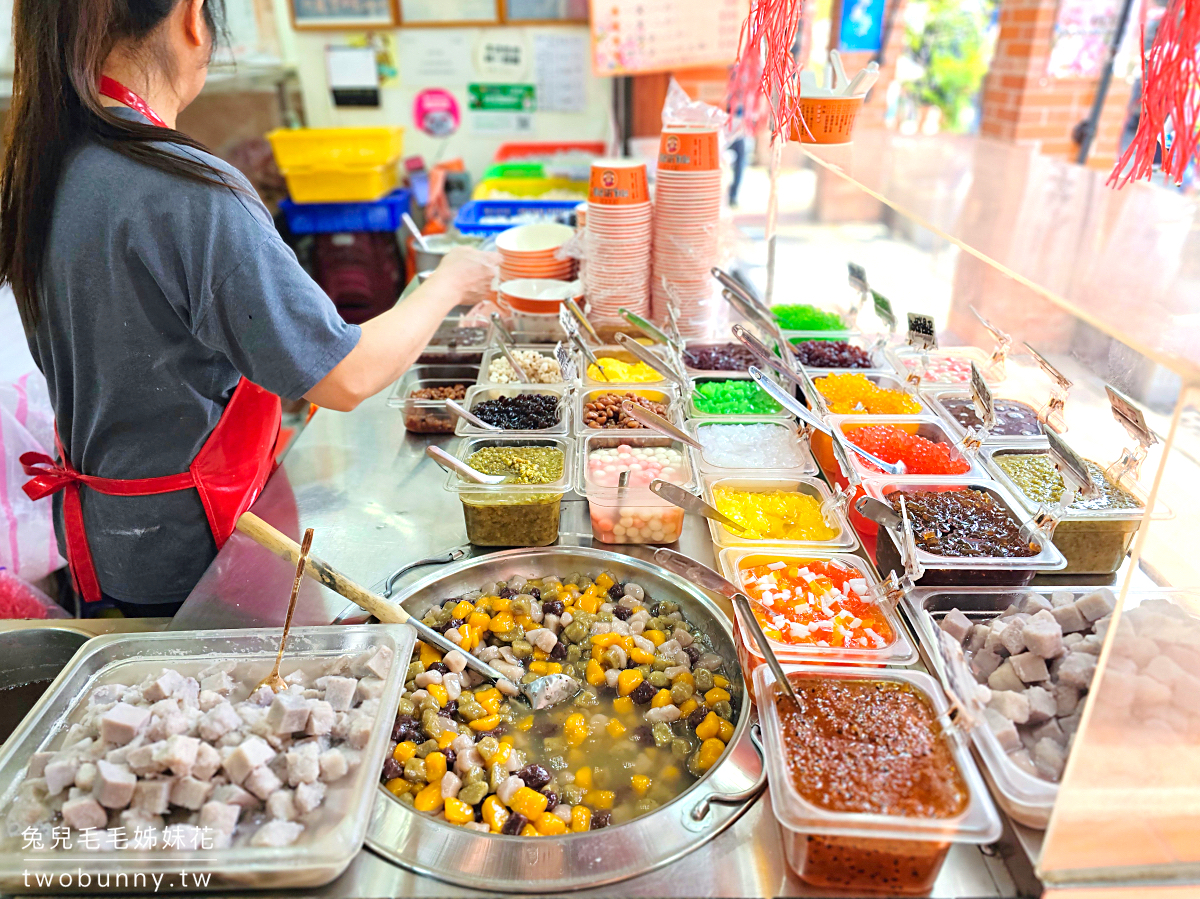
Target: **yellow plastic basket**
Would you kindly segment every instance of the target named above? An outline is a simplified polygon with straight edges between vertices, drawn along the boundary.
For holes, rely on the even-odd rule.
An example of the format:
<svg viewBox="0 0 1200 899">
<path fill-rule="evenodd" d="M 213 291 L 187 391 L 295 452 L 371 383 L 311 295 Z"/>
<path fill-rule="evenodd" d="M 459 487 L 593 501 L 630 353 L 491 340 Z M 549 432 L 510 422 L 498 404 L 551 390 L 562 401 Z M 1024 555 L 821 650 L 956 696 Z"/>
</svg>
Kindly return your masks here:
<svg viewBox="0 0 1200 899">
<path fill-rule="evenodd" d="M 555 192 L 563 195 L 561 199 L 570 199 L 569 194 L 581 200 L 586 199 L 588 192 L 588 182 L 571 180 L 562 178 L 533 178 L 498 177 L 482 179 L 473 192 L 473 199 L 480 199 L 516 197 L 527 199 L 544 198 L 548 193 Z"/>
<path fill-rule="evenodd" d="M 403 127 L 347 127 L 343 128 L 322 128 L 276 129 L 267 134 L 279 168 L 286 173 L 293 168 L 320 166 L 381 166 L 399 158 L 403 151 Z"/>
<path fill-rule="evenodd" d="M 371 166 L 321 167 L 317 166 L 295 167 L 285 172 L 285 177 L 292 200 L 297 203 L 371 202 L 379 199 L 393 191 L 399 182 L 398 163 L 394 160 L 383 165 Z"/>
</svg>

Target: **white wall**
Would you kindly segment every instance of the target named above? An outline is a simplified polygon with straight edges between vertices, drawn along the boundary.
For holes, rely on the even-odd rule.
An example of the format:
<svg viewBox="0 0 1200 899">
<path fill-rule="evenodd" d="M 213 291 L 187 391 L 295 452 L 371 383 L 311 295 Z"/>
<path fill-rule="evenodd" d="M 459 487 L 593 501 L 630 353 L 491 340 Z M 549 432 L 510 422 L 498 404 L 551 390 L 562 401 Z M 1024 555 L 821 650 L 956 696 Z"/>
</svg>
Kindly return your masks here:
<svg viewBox="0 0 1200 899">
<path fill-rule="evenodd" d="M 586 101 L 583 113 L 533 112 L 532 132 L 482 133 L 475 128 L 468 106 L 467 83 L 534 83 L 532 52 L 527 73 L 515 79 L 481 75 L 469 57 L 456 67 L 456 75 L 443 82 L 405 80 L 405 65 L 401 58 L 399 84 L 382 88 L 379 108 L 334 107 L 328 87 L 324 47 L 347 42 L 347 32 L 293 31 L 287 15 L 287 0 L 277 0 L 282 45 L 285 54 L 298 70 L 307 124 L 313 127 L 356 126 L 398 124 L 405 128 L 405 156 L 422 155 L 428 165 L 443 159 L 462 157 L 468 169 L 478 178 L 492 160 L 494 152 L 503 142 L 534 140 L 609 140 L 611 129 L 611 79 L 592 77 L 588 58 L 583 60 Z M 531 49 L 538 34 L 578 35 L 584 48 L 590 48 L 588 27 L 582 25 L 481 28 L 401 28 L 392 30 L 398 56 L 419 52 L 429 41 L 460 41 L 464 47 L 472 47 L 489 31 L 518 39 Z M 464 119 L 458 131 L 448 139 L 433 138 L 419 131 L 413 124 L 412 109 L 415 94 L 427 87 L 442 87 L 455 95 Z"/>
</svg>

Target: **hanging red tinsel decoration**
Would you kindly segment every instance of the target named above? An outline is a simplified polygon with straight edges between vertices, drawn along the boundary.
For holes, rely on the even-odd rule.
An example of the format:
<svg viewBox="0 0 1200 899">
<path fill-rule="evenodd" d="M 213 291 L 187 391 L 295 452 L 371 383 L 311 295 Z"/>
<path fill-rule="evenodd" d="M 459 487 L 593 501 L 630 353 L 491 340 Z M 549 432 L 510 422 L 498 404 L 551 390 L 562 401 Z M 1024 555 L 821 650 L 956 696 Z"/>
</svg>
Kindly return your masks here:
<svg viewBox="0 0 1200 899">
<path fill-rule="evenodd" d="M 1169 0 L 1150 51 L 1143 56 L 1141 111 L 1137 132 L 1131 144 L 1121 156 L 1107 182 L 1119 189 L 1131 180 L 1149 178 L 1152 173 L 1156 152 L 1162 148 L 1161 169 L 1168 179 L 1180 184 L 1191 161 L 1195 159 L 1200 148 L 1200 0 Z M 1144 46 L 1144 21 L 1142 39 L 1140 46 Z"/>
<path fill-rule="evenodd" d="M 727 104 L 731 112 L 742 111 L 744 128 L 751 134 L 767 119 L 773 138 L 787 140 L 795 126 L 800 123 L 798 61 L 793 52 L 801 20 L 803 0 L 752 0 L 749 15 L 743 24 L 739 41 L 739 57 L 728 79 Z"/>
</svg>

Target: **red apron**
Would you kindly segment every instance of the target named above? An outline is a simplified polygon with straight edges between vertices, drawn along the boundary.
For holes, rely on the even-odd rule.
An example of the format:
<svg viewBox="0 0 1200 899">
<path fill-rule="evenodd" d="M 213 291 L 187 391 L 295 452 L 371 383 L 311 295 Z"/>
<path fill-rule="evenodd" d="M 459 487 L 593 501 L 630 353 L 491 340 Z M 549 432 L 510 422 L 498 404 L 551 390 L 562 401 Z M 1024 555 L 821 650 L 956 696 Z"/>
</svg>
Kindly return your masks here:
<svg viewBox="0 0 1200 899">
<path fill-rule="evenodd" d="M 114 479 L 94 477 L 76 471 L 56 434 L 56 450 L 62 461 L 58 463 L 43 453 L 24 453 L 19 460 L 31 479 L 22 488 L 33 501 L 65 489 L 63 512 L 67 557 L 75 586 L 87 603 L 101 600 L 101 592 L 84 527 L 79 491 L 81 484 L 104 495 L 145 496 L 193 489 L 197 490 L 218 549 L 231 537 L 239 518 L 255 500 L 273 469 L 281 419 L 281 405 L 278 397 L 242 377 L 218 423 L 185 473 L 142 479 Z M 155 125 L 163 123 L 139 97 L 110 79 L 102 78 L 99 91 L 146 115 Z"/>
</svg>

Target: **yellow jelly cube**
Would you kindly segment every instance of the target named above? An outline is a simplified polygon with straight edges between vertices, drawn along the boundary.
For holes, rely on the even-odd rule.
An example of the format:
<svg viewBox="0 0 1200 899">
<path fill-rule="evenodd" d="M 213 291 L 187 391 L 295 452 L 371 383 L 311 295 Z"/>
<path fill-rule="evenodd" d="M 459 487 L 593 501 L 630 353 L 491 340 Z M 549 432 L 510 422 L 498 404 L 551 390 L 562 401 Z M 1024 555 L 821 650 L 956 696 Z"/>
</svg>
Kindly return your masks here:
<svg viewBox="0 0 1200 899">
<path fill-rule="evenodd" d="M 548 666 L 548 662 L 541 660 L 530 662 L 528 669 L 530 673 L 541 675 L 545 675 L 549 673 Z"/>
<path fill-rule="evenodd" d="M 730 687 L 730 681 L 722 675 L 714 675 L 713 679 L 715 688 L 716 687 L 724 689 Z"/>
<path fill-rule="evenodd" d="M 474 610 L 474 606 L 469 602 L 464 600 L 456 604 L 452 611 L 453 618 L 458 619 L 467 620 Z"/>
<path fill-rule="evenodd" d="M 685 718 L 689 716 L 699 705 L 695 699 L 687 699 L 680 707 L 681 717 Z"/>
<path fill-rule="evenodd" d="M 539 833 L 545 836 L 555 836 L 567 833 L 567 825 L 560 817 L 552 812 L 543 812 L 534 824 Z"/>
<path fill-rule="evenodd" d="M 593 785 L 593 773 L 591 767 L 582 767 L 576 771 L 575 780 L 576 786 L 586 791 L 591 789 Z"/>
<path fill-rule="evenodd" d="M 451 797 L 444 800 L 444 813 L 447 821 L 457 824 L 466 824 L 474 821 L 474 809 L 466 803 L 456 798 Z"/>
<path fill-rule="evenodd" d="M 611 576 L 606 572 L 602 572 L 596 579 L 594 583 L 596 587 L 603 591 L 607 592 L 615 583 Z"/>
<path fill-rule="evenodd" d="M 642 775 L 635 775 L 631 777 L 631 786 L 634 792 L 640 796 L 644 796 L 650 789 L 653 783 L 650 777 Z"/>
<path fill-rule="evenodd" d="M 547 796 L 528 787 L 521 787 L 513 795 L 509 804 L 512 810 L 523 815 L 531 821 L 537 820 L 545 811 L 549 801 Z"/>
<path fill-rule="evenodd" d="M 502 719 L 499 714 L 495 714 L 478 719 L 469 723 L 469 727 L 476 732 L 484 732 L 493 730 L 500 725 Z"/>
<path fill-rule="evenodd" d="M 394 795 L 399 796 L 409 792 L 411 784 L 402 778 L 394 778 L 387 781 L 385 788 Z"/>
<path fill-rule="evenodd" d="M 427 812 L 433 812 L 442 808 L 443 804 L 443 800 L 440 784 L 429 784 L 418 792 L 414 798 L 414 806 L 418 811 Z"/>
<path fill-rule="evenodd" d="M 467 621 L 468 625 L 472 627 L 479 627 L 483 629 L 489 628 L 491 621 L 491 616 L 485 612 L 477 611 L 471 614 Z"/>
<path fill-rule="evenodd" d="M 512 616 L 506 612 L 492 616 L 488 626 L 490 631 L 494 633 L 503 633 L 511 629 L 514 625 L 514 621 Z"/>
<path fill-rule="evenodd" d="M 620 672 L 618 679 L 618 692 L 620 696 L 627 696 L 643 682 L 644 677 L 641 671 L 637 669 L 627 669 Z"/>
<path fill-rule="evenodd" d="M 605 677 L 603 668 L 596 659 L 590 659 L 587 664 L 585 670 L 585 678 L 588 684 L 592 686 L 599 686 L 605 683 Z"/>
<path fill-rule="evenodd" d="M 672 678 L 672 685 L 683 683 L 694 687 L 694 678 L 690 671 L 681 671 Z"/>
<path fill-rule="evenodd" d="M 427 692 L 437 700 L 439 707 L 444 708 L 448 701 L 448 693 L 445 687 L 440 684 L 429 684 L 426 688 Z"/>
<path fill-rule="evenodd" d="M 628 697 L 619 697 L 613 700 L 613 707 L 615 711 L 621 714 L 628 714 L 633 712 L 634 708 L 633 701 Z"/>
<path fill-rule="evenodd" d="M 573 807 L 572 809 L 571 832 L 585 832 L 590 830 L 591 818 L 591 811 L 586 807 L 581 804 Z"/>
<path fill-rule="evenodd" d="M 651 708 L 660 708 L 672 704 L 672 700 L 670 691 L 664 688 L 659 690 L 654 696 L 651 701 Z"/>
<path fill-rule="evenodd" d="M 441 652 L 432 646 L 423 642 L 419 644 L 419 660 L 427 669 L 433 664 L 441 661 L 442 657 Z"/>
<path fill-rule="evenodd" d="M 597 595 L 582 595 L 577 602 L 577 606 L 590 614 L 595 614 L 598 610 L 602 600 Z"/>
<path fill-rule="evenodd" d="M 615 718 L 611 718 L 608 722 L 605 729 L 609 735 L 615 739 L 620 737 L 626 733 L 627 728 L 622 722 Z"/>
<path fill-rule="evenodd" d="M 441 752 L 431 752 L 425 757 L 426 775 L 426 780 L 430 783 L 440 783 L 447 770 L 447 757 Z"/>
<path fill-rule="evenodd" d="M 583 799 L 584 803 L 594 809 L 600 810 L 607 809 L 611 809 L 615 800 L 615 792 L 611 791 L 597 790 L 592 789 L 586 792 Z"/>
<path fill-rule="evenodd" d="M 492 598 L 492 610 L 494 614 L 499 613 L 505 613 L 510 611 L 511 607 L 511 599 L 509 598 L 496 596 Z"/>
<path fill-rule="evenodd" d="M 593 646 L 600 646 L 607 647 L 621 643 L 621 635 L 612 632 L 608 633 L 595 635 L 591 638 Z"/>
<path fill-rule="evenodd" d="M 518 729 L 524 732 L 528 732 L 531 728 L 533 724 L 533 715 L 528 715 L 521 719 L 517 724 Z"/>
<path fill-rule="evenodd" d="M 657 647 L 666 641 L 666 636 L 662 631 L 656 630 L 647 630 L 643 632 L 642 636 L 649 640 Z"/>
<path fill-rule="evenodd" d="M 482 807 L 482 815 L 484 820 L 494 832 L 500 832 L 511 814 L 495 794 L 488 796 L 484 801 Z"/>
<path fill-rule="evenodd" d="M 704 696 L 706 704 L 713 707 L 717 702 L 724 701 L 729 701 L 732 695 L 727 691 L 718 687 L 714 687 L 707 692 Z"/>
<path fill-rule="evenodd" d="M 721 718 L 719 725 L 718 738 L 727 743 L 732 738 L 735 728 L 732 722 Z"/>
<path fill-rule="evenodd" d="M 527 824 L 523 826 L 519 835 L 525 837 L 537 837 L 542 836 L 532 824 Z"/>
<path fill-rule="evenodd" d="M 549 659 L 549 654 L 543 650 L 535 648 L 533 651 L 533 658 L 537 661 L 545 661 Z"/>
<path fill-rule="evenodd" d="M 480 691 L 475 694 L 476 701 L 481 705 L 491 714 L 498 714 L 502 696 L 497 688 L 492 687 Z"/>
<path fill-rule="evenodd" d="M 699 770 L 706 771 L 718 760 L 724 751 L 726 745 L 719 739 L 713 738 L 711 739 L 705 739 L 701 745 L 698 753 L 696 765 Z"/>
<path fill-rule="evenodd" d="M 580 745 L 590 736 L 590 729 L 586 720 L 581 713 L 576 713 L 569 716 L 564 723 L 563 732 L 569 746 L 575 747 Z"/>
<path fill-rule="evenodd" d="M 449 747 L 458 736 L 458 732 L 454 730 L 447 730 L 441 732 L 436 739 L 439 749 L 443 750 Z"/>
<path fill-rule="evenodd" d="M 709 712 L 702 722 L 696 728 L 696 736 L 702 740 L 708 740 L 717 737 L 719 730 L 719 724 L 721 719 L 713 712 Z"/>
<path fill-rule="evenodd" d="M 404 741 L 397 744 L 393 752 L 393 758 L 402 765 L 415 754 L 416 748 L 416 744 L 411 741 Z"/>
<path fill-rule="evenodd" d="M 638 664 L 652 664 L 654 661 L 654 655 L 646 651 L 635 646 L 634 648 L 628 651 L 631 659 Z"/>
<path fill-rule="evenodd" d="M 660 777 L 665 780 L 672 782 L 676 780 L 680 777 L 681 773 L 680 769 L 674 765 L 669 765 L 660 771 Z"/>
</svg>

